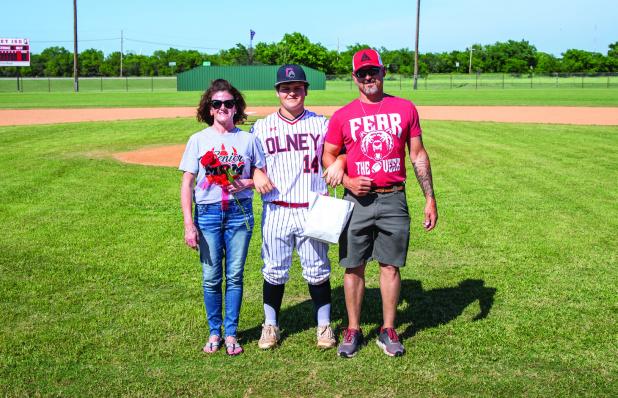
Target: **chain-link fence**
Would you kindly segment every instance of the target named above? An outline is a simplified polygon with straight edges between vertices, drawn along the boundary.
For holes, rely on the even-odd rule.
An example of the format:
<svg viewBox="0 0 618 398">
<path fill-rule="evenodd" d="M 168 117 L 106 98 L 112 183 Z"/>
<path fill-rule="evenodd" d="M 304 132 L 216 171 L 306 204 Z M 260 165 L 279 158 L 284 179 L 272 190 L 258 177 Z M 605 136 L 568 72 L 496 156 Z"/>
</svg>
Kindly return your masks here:
<svg viewBox="0 0 618 398">
<path fill-rule="evenodd" d="M 494 89 L 527 88 L 618 88 L 618 73 L 588 74 L 518 74 L 480 73 L 471 74 L 430 74 L 417 76 L 417 89 L 479 89 L 490 88 Z M 407 89 L 413 86 L 413 76 L 398 74 L 387 74 L 384 81 L 385 89 Z M 351 89 L 355 88 L 351 75 L 327 75 L 327 89 L 336 87 L 344 89 L 347 87 Z"/>
<path fill-rule="evenodd" d="M 477 73 L 475 74 L 434 74 L 420 75 L 417 80 L 417 88 L 422 90 L 441 89 L 486 89 L 563 88 L 618 88 L 618 73 L 590 74 L 520 74 Z M 79 79 L 79 88 L 81 92 L 144 92 L 177 91 L 176 76 L 167 77 L 85 77 Z M 73 92 L 73 78 L 68 78 L 0 78 L 0 92 Z M 401 90 L 413 87 L 413 76 L 398 74 L 387 74 L 384 83 L 386 90 Z M 327 75 L 326 90 L 354 90 L 355 86 L 349 74 L 347 75 Z"/>
<path fill-rule="evenodd" d="M 135 92 L 156 91 L 176 91 L 176 76 L 168 77 L 87 77 L 79 78 L 79 88 L 80 92 L 114 92 L 131 91 Z M 72 92 L 74 82 L 73 78 L 36 78 L 16 77 L 14 78 L 0 78 L 0 92 Z"/>
</svg>

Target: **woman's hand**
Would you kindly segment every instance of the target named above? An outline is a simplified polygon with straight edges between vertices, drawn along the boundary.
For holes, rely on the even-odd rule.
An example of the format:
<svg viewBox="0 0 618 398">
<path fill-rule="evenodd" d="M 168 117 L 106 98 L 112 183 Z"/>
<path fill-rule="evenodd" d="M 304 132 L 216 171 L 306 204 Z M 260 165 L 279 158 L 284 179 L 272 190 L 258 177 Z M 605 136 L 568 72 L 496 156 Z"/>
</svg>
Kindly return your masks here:
<svg viewBox="0 0 618 398">
<path fill-rule="evenodd" d="M 230 193 L 234 194 L 242 191 L 246 189 L 250 189 L 254 187 L 254 183 L 252 179 L 235 179 L 231 184 L 226 186 L 225 188 L 228 193 Z"/>
<path fill-rule="evenodd" d="M 192 223 L 190 224 L 185 224 L 184 229 L 184 237 L 186 245 L 191 248 L 195 250 L 197 250 L 198 246 L 198 232 L 196 226 Z"/>
<path fill-rule="evenodd" d="M 195 174 L 188 172 L 184 172 L 181 187 L 181 205 L 184 223 L 184 236 L 185 242 L 191 249 L 198 249 L 198 232 L 196 227 L 193 222 L 192 206 L 193 204 L 193 189 L 195 182 Z"/>
</svg>

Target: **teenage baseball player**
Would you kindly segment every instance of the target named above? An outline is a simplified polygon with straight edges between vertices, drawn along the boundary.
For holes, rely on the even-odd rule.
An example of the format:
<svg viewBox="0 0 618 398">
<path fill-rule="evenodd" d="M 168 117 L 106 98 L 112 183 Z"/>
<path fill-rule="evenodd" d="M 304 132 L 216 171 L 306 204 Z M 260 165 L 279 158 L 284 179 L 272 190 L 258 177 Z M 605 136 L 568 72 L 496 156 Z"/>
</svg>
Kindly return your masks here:
<svg viewBox="0 0 618 398">
<path fill-rule="evenodd" d="M 331 291 L 330 280 L 330 264 L 327 254 L 329 245 L 303 236 L 303 225 L 308 209 L 309 191 L 326 194 L 327 188 L 323 178 L 320 158 L 328 121 L 324 117 L 304 108 L 304 103 L 309 84 L 301 66 L 290 64 L 278 68 L 275 89 L 281 105 L 279 110 L 256 122 L 251 130 L 259 140 L 265 153 L 267 176 L 257 169 L 254 176 L 256 190 L 262 194 L 263 204 L 262 224 L 263 296 L 265 319 L 258 346 L 264 350 L 277 346 L 280 336 L 278 318 L 286 282 L 289 278 L 293 249 L 297 250 L 302 268 L 302 275 L 308 283 L 310 295 L 313 301 L 317 325 L 317 345 L 321 348 L 333 348 L 336 343 L 330 324 Z"/>
</svg>

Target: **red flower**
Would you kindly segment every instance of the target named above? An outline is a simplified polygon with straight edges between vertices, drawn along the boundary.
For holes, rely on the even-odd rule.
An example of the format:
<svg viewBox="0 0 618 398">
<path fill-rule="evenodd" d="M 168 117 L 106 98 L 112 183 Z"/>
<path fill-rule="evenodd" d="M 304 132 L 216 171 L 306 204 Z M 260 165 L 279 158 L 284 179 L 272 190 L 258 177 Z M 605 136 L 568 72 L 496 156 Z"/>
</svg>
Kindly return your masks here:
<svg viewBox="0 0 618 398">
<path fill-rule="evenodd" d="M 205 153 L 200 160 L 200 163 L 205 167 L 215 168 L 220 166 L 222 164 L 221 163 L 217 155 L 212 150 Z"/>
<path fill-rule="evenodd" d="M 211 175 L 207 176 L 207 178 L 210 184 L 215 184 L 220 186 L 223 187 L 229 186 L 230 184 L 226 175 L 224 174 L 218 174 L 214 175 Z"/>
</svg>

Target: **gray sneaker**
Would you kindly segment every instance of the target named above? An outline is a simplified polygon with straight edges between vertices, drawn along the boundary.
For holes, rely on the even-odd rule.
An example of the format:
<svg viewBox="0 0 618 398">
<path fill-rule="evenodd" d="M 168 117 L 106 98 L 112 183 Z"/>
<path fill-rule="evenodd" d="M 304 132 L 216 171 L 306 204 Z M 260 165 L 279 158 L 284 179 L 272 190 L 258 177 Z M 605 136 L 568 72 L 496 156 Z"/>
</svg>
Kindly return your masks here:
<svg viewBox="0 0 618 398">
<path fill-rule="evenodd" d="M 356 355 L 362 343 L 363 339 L 362 331 L 361 330 L 346 328 L 343 333 L 342 341 L 337 350 L 338 356 L 345 358 L 350 358 Z"/>
<path fill-rule="evenodd" d="M 383 350 L 385 354 L 393 357 L 397 356 L 401 356 L 404 354 L 405 350 L 403 346 L 399 340 L 399 338 L 394 328 L 384 328 L 380 327 L 380 332 L 376 341 L 377 345 Z"/>
</svg>

